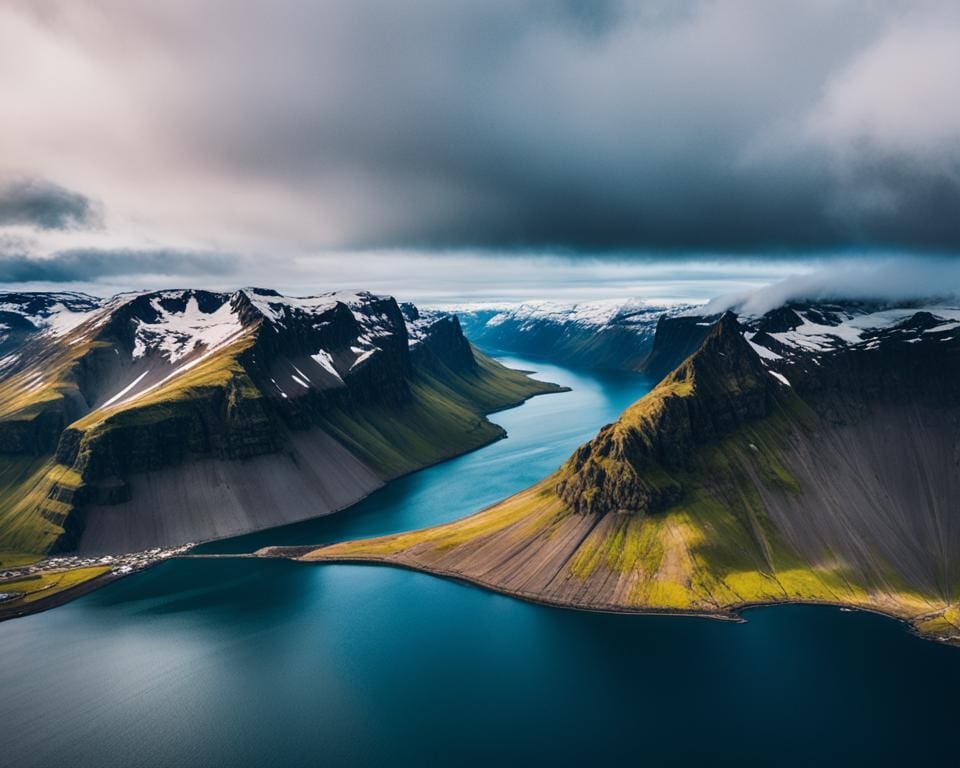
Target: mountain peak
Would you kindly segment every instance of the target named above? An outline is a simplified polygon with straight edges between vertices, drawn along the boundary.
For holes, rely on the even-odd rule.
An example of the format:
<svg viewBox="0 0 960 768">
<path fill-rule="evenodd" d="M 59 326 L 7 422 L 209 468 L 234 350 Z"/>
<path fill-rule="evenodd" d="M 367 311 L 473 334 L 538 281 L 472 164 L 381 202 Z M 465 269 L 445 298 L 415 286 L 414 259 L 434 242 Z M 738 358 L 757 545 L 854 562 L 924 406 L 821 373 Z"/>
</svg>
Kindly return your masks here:
<svg viewBox="0 0 960 768">
<path fill-rule="evenodd" d="M 618 421 L 602 429 L 596 438 L 580 448 L 563 468 L 556 492 L 576 513 L 655 513 L 676 502 L 682 496 L 682 485 L 661 470 L 684 470 L 694 447 L 722 437 L 744 423 L 765 416 L 771 399 L 776 396 L 774 380 L 766 374 L 757 354 L 750 347 L 734 314 L 727 312 L 713 324 L 698 350 L 645 397 L 627 409 Z M 657 466 L 661 471 L 648 471 Z"/>
</svg>

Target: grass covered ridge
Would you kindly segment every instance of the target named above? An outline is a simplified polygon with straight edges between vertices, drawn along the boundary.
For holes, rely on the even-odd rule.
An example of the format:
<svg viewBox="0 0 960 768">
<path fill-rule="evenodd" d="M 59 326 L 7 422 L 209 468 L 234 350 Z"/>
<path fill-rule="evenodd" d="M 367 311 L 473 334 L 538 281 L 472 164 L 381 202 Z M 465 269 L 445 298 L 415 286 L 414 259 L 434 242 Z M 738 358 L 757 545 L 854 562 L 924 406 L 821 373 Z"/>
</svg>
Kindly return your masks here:
<svg viewBox="0 0 960 768">
<path fill-rule="evenodd" d="M 535 380 L 474 351 L 478 365 L 474 371 L 454 371 L 441 364 L 417 371 L 411 383 L 412 401 L 398 408 L 370 405 L 332 411 L 321 422 L 320 426 L 386 479 L 390 479 L 487 444 L 504 436 L 503 429 L 486 419 L 486 414 L 514 406 L 535 395 L 559 391 L 558 385 Z"/>
<path fill-rule="evenodd" d="M 680 503 L 659 515 L 610 514 L 599 516 L 572 512 L 553 490 L 559 477 L 553 476 L 538 485 L 485 510 L 458 521 L 428 529 L 331 545 L 302 555 L 303 560 L 313 562 L 364 561 L 391 563 L 461 580 L 534 601 L 588 609 L 631 612 L 670 612 L 727 615 L 749 605 L 794 602 L 830 604 L 878 611 L 910 622 L 917 630 L 939 637 L 960 637 L 959 606 L 932 595 L 924 595 L 893 578 L 882 584 L 870 583 L 838 561 L 807 562 L 785 545 L 765 514 L 757 495 L 738 479 L 729 487 L 699 485 Z M 747 434 L 738 437 L 740 457 L 732 462 L 726 457 L 715 468 L 721 477 L 737 461 L 751 458 L 757 435 Z M 755 459 L 754 469 L 764 471 L 764 462 Z M 716 459 L 730 445 L 716 449 Z"/>
<path fill-rule="evenodd" d="M 127 405 L 96 409 L 69 426 L 79 435 L 77 459 L 72 468 L 57 463 L 52 456 L 0 455 L 0 553 L 8 557 L 37 556 L 71 546 L 76 520 L 74 503 L 85 482 L 80 473 L 97 451 L 121 430 L 132 430 L 124 434 L 147 435 L 143 430 L 157 430 L 163 423 L 188 418 L 198 410 L 219 401 L 217 408 L 254 408 L 253 418 L 266 418 L 264 410 L 258 407 L 264 397 L 238 359 L 251 342 L 244 337 Z M 534 395 L 559 390 L 556 385 L 537 381 L 522 373 L 507 368 L 477 352 L 475 370 L 455 371 L 438 362 L 416 371 L 410 383 L 413 399 L 399 408 L 372 405 L 331 409 L 320 426 L 387 480 L 487 444 L 503 436 L 503 430 L 485 418 L 486 413 L 512 406 Z"/>
<path fill-rule="evenodd" d="M 623 420 L 601 432 L 600 451 L 585 447 L 556 473 L 530 489 L 462 520 L 423 530 L 338 544 L 294 555 L 310 562 L 371 561 L 398 565 L 458 579 L 533 601 L 588 609 L 633 612 L 676 612 L 727 616 L 747 606 L 789 602 L 830 604 L 880 612 L 909 622 L 919 633 L 960 643 L 960 608 L 957 584 L 945 583 L 938 588 L 924 588 L 893 550 L 878 547 L 865 530 L 853 530 L 854 547 L 870 547 L 867 568 L 862 560 L 841 556 L 849 541 L 825 539 L 814 556 L 791 544 L 771 515 L 771 502 L 788 510 L 811 494 L 805 463 L 816 457 L 834 422 L 821 420 L 792 390 L 777 394 L 761 418 L 746 419 L 716 439 L 688 442 L 683 462 L 658 461 L 657 441 L 678 422 L 665 409 L 685 415 L 698 395 L 696 380 L 675 375 L 625 412 Z M 619 481 L 635 473 L 644 489 L 670 489 L 668 504 L 651 513 L 606 507 L 599 510 L 575 509 L 558 491 L 569 486 L 570 475 L 591 464 L 600 477 Z M 828 462 L 841 463 L 849 447 L 840 438 Z M 858 484 L 873 471 L 853 464 L 848 470 Z M 644 440 L 635 464 L 623 458 L 637 455 L 637 439 Z M 799 505 L 799 526 L 810 523 Z M 875 445 L 863 454 L 874 457 Z M 577 489 L 589 495 L 590 486 Z M 898 422 L 888 421 L 887 432 Z"/>
</svg>

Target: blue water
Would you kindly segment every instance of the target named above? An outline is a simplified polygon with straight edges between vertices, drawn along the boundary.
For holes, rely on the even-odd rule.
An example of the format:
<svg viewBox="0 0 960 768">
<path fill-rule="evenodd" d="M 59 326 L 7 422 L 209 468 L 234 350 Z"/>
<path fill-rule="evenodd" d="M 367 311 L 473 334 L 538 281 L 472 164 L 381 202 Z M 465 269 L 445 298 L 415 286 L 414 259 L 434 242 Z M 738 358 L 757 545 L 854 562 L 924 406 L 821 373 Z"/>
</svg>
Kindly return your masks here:
<svg viewBox="0 0 960 768">
<path fill-rule="evenodd" d="M 52 611 L 0 624 L 0 765 L 9 766 L 571 765 L 704 764 L 714 765 L 955 764 L 954 736 L 960 686 L 960 651 L 913 638 L 899 623 L 872 615 L 807 606 L 752 610 L 745 625 L 693 618 L 602 615 L 546 608 L 408 571 L 372 566 L 311 566 L 279 561 L 196 560 L 168 562 Z M 575 388 L 571 393 L 546 396 L 494 417 L 512 436 L 504 441 L 393 483 L 353 509 L 334 517 L 212 545 L 207 550 L 242 551 L 269 543 L 320 542 L 418 527 L 460 517 L 527 485 L 551 471 L 579 444 L 647 389 L 647 381 L 629 374 L 585 373 L 513 358 L 506 362 Z"/>
</svg>

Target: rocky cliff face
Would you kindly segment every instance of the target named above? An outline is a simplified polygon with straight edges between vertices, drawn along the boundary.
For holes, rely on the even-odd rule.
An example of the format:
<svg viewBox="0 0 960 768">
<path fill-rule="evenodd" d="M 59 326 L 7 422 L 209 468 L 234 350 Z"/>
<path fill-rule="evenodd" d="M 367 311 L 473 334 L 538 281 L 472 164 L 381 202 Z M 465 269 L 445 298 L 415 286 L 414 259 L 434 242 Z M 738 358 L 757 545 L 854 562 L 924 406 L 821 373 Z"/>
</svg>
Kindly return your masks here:
<svg viewBox="0 0 960 768">
<path fill-rule="evenodd" d="M 61 307 L 71 318 L 41 323 L 5 358 L 0 377 L 0 462 L 26 462 L 47 457 L 59 467 L 69 468 L 69 484 L 52 480 L 46 496 L 65 506 L 57 512 L 59 524 L 70 518 L 72 533 L 59 543 L 61 547 L 75 545 L 81 507 L 129 502 L 132 476 L 202 460 L 236 462 L 288 451 L 291 432 L 314 432 L 335 422 L 345 440 L 355 439 L 357 448 L 383 440 L 379 419 L 399 418 L 419 404 L 413 388 L 430 370 L 443 368 L 450 394 L 459 384 L 449 376 L 470 375 L 469 387 L 488 387 L 506 369 L 479 367 L 455 317 L 437 313 L 404 312 L 393 298 L 362 293 L 290 298 L 265 289 L 246 289 L 230 294 L 192 290 L 123 295 L 104 301 L 85 300 L 65 310 L 62 298 L 0 297 L 0 306 Z M 454 450 L 457 435 L 445 435 L 452 442 L 441 450 Z M 474 429 L 468 444 L 489 431 Z M 378 474 L 376 465 L 355 475 Z M 531 381 L 529 392 L 546 391 Z M 3 529 L 3 505 L 0 499 L 0 535 Z M 433 405 L 443 409 L 442 396 Z"/>
<path fill-rule="evenodd" d="M 402 305 L 411 341 L 410 348 L 412 359 L 417 364 L 430 366 L 439 363 L 461 372 L 472 372 L 476 370 L 477 363 L 473 350 L 462 329 L 459 319 L 456 315 L 433 311 L 421 311 L 411 304 Z"/>
<path fill-rule="evenodd" d="M 641 370 L 653 344 L 659 318 L 673 315 L 684 308 L 679 306 L 660 306 L 637 301 L 598 301 L 573 304 L 550 302 L 534 302 L 496 309 L 462 307 L 455 310 L 462 321 L 467 336 L 481 346 L 549 359 L 575 366 L 604 369 Z"/>
<path fill-rule="evenodd" d="M 579 448 L 563 468 L 556 493 L 577 513 L 603 514 L 620 512 L 654 514 L 681 500 L 683 492 L 682 484 L 664 475 L 663 470 L 689 469 L 693 453 L 700 444 L 722 438 L 744 423 L 767 416 L 777 396 L 776 386 L 744 338 L 734 315 L 727 313 L 712 328 L 697 353 L 685 361 L 646 398 L 628 409 L 616 423 L 603 428 L 597 437 Z"/>
<path fill-rule="evenodd" d="M 322 548 L 304 556 L 310 561 L 377 560 L 452 576 L 532 600 L 604 610 L 724 613 L 750 604 L 795 601 L 839 604 L 867 608 L 907 619 L 917 630 L 945 640 L 960 641 L 960 523 L 957 516 L 960 468 L 960 308 L 940 305 L 885 306 L 853 302 L 838 304 L 793 303 L 757 316 L 726 314 L 711 326 L 699 347 L 652 391 L 572 456 L 555 475 L 516 496 L 466 519 L 430 529 Z M 704 317 L 682 322 L 695 335 L 698 324 Z"/>
<path fill-rule="evenodd" d="M 648 354 L 641 363 L 640 369 L 652 378 L 659 380 L 671 372 L 698 349 L 718 318 L 714 316 L 689 315 L 680 313 L 675 315 L 663 315 L 658 319 L 654 338 Z"/>
</svg>

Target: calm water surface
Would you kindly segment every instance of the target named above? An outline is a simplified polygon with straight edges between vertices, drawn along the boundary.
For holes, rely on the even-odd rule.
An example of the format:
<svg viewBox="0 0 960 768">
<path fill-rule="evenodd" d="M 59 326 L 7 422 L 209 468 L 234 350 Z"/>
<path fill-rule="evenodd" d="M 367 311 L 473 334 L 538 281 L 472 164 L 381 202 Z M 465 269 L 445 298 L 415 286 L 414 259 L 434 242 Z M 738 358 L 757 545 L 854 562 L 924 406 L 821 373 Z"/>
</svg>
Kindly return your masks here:
<svg viewBox="0 0 960 768">
<path fill-rule="evenodd" d="M 602 615 L 543 608 L 416 573 L 374 566 L 309 566 L 283 562 L 219 560 L 169 562 L 50 612 L 0 624 L 0 766 L 489 765 L 706 764 L 715 765 L 954 764 L 960 651 L 915 639 L 898 623 L 877 616 L 811 607 L 783 607 L 751 611 L 746 625 L 687 618 Z M 395 482 L 344 514 L 207 546 L 207 551 L 245 551 L 270 543 L 312 543 L 391 532 L 456 519 L 537 481 L 649 387 L 636 375 L 587 373 L 506 357 L 506 362 L 575 388 L 569 393 L 542 397 L 493 418 L 510 432 L 510 439 Z"/>
</svg>

